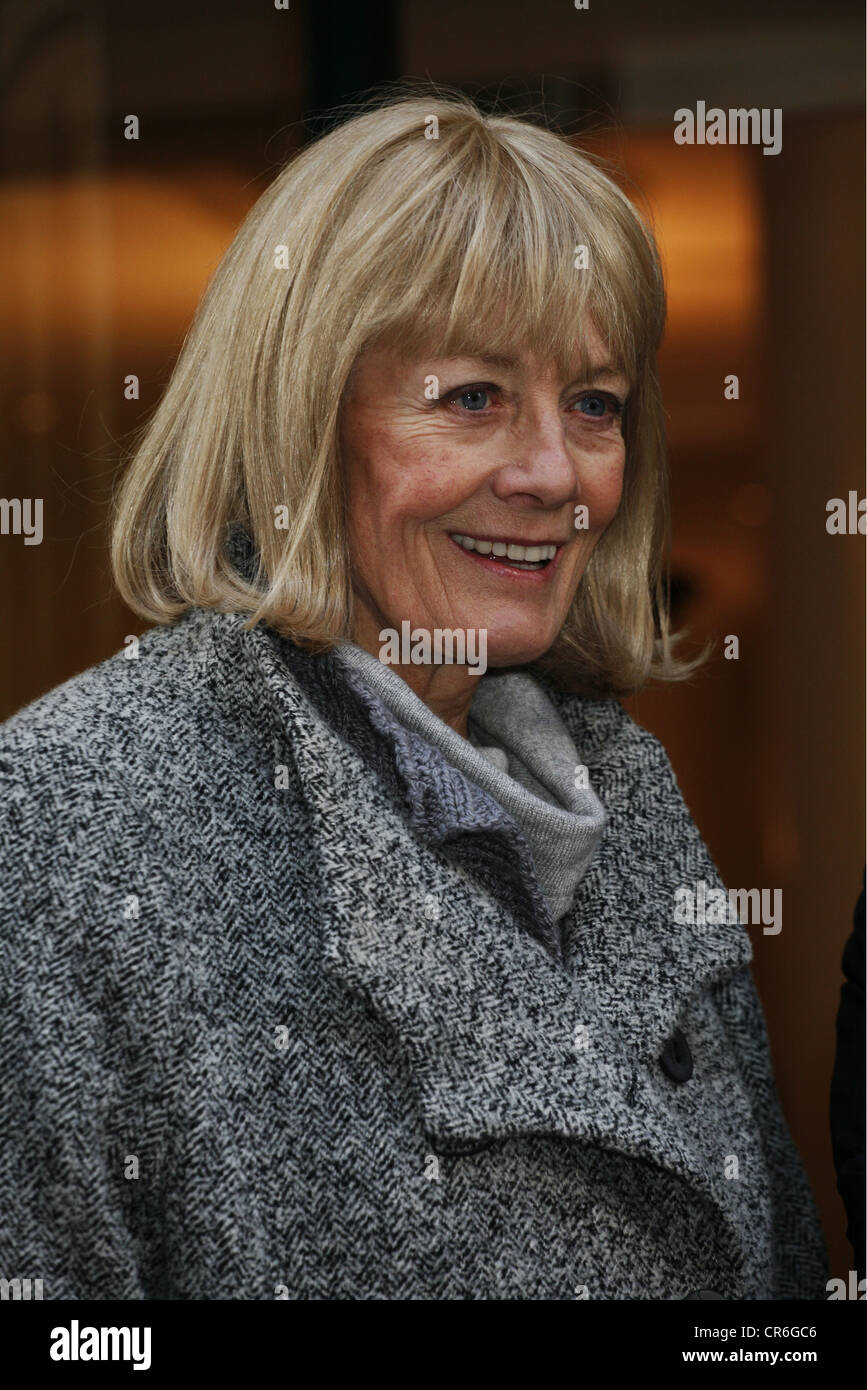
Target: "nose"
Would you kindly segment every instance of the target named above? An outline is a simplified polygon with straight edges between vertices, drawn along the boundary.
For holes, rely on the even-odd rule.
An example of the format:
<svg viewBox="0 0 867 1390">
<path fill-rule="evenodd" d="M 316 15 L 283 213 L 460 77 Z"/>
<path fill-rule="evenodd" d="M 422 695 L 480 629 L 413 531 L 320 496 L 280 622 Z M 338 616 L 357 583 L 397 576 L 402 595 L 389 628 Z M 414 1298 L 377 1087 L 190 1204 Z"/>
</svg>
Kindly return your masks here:
<svg viewBox="0 0 867 1390">
<path fill-rule="evenodd" d="M 510 434 L 507 460 L 492 480 L 494 494 L 502 500 L 534 500 L 548 507 L 563 505 L 580 495 L 580 470 L 574 446 L 568 440 L 559 403 L 535 405 L 514 427 Z"/>
</svg>

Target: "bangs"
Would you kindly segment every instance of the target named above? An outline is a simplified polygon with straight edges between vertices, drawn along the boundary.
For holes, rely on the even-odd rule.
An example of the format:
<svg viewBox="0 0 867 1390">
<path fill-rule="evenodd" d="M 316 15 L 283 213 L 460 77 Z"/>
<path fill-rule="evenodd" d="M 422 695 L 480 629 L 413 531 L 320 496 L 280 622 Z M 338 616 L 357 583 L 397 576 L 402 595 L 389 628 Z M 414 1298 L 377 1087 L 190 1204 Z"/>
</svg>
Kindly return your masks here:
<svg viewBox="0 0 867 1390">
<path fill-rule="evenodd" d="M 574 177 L 564 176 L 562 153 L 559 167 L 545 167 L 481 129 L 447 160 L 447 175 L 396 229 L 392 266 L 413 267 L 412 275 L 386 272 L 378 284 L 375 339 L 417 356 L 510 356 L 523 351 L 554 361 L 563 375 L 583 374 L 589 366 L 586 333 L 591 324 L 606 344 L 610 363 L 633 381 L 640 363 L 656 349 L 657 316 L 647 308 L 654 302 L 652 260 L 633 213 L 624 209 L 625 198 L 576 151 Z"/>
</svg>

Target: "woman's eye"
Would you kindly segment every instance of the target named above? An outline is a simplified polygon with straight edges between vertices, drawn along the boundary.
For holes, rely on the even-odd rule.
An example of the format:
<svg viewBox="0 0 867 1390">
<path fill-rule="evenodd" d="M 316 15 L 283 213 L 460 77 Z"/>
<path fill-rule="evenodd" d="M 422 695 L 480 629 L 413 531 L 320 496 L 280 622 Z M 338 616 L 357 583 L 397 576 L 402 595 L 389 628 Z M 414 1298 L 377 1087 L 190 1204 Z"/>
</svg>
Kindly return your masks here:
<svg viewBox="0 0 867 1390">
<path fill-rule="evenodd" d="M 605 420 L 606 412 L 610 411 L 613 418 L 622 414 L 622 402 L 616 397 L 598 393 L 587 393 L 578 398 L 576 403 L 582 413 L 590 419 Z"/>
<path fill-rule="evenodd" d="M 444 404 L 458 408 L 461 413 L 485 413 L 493 403 L 493 397 L 498 393 L 498 388 L 489 384 L 479 383 L 451 391 L 441 399 Z M 598 392 L 585 392 L 574 402 L 573 413 L 582 413 L 586 419 L 604 423 L 612 421 L 622 414 L 623 402 L 616 396 Z"/>
<path fill-rule="evenodd" d="M 472 386 L 450 394 L 448 399 L 453 402 L 460 403 L 467 412 L 476 412 L 484 410 L 487 403 L 487 399 L 490 395 L 490 389 L 483 386 Z"/>
</svg>

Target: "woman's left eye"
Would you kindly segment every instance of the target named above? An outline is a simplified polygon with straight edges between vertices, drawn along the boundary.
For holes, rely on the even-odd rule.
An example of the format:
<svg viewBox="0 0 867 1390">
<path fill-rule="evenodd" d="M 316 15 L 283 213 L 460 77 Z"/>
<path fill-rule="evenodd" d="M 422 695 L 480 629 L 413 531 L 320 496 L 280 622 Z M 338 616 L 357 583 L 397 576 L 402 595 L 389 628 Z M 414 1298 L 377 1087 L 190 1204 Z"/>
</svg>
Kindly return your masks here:
<svg viewBox="0 0 867 1390">
<path fill-rule="evenodd" d="M 589 410 L 580 410 L 590 419 L 604 420 L 608 418 L 606 412 L 610 411 L 612 417 L 620 416 L 623 408 L 623 402 L 615 396 L 604 393 L 594 392 L 592 393 L 585 393 L 578 397 L 575 403 L 578 407 L 590 406 Z"/>
</svg>

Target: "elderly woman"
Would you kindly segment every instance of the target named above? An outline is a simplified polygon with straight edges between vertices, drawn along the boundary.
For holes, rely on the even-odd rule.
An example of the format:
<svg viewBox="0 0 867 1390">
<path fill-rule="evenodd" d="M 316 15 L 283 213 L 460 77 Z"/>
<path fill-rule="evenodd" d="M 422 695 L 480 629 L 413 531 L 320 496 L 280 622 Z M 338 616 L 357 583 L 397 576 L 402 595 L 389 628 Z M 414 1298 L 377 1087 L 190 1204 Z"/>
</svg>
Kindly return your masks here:
<svg viewBox="0 0 867 1390">
<path fill-rule="evenodd" d="M 0 1270 L 42 1280 L 45 1299 L 822 1299 L 828 1270 L 813 1198 L 778 1105 L 745 929 L 728 913 L 694 924 L 677 907 L 684 893 L 723 890 L 659 742 L 626 715 L 617 697 L 691 669 L 673 655 L 663 584 L 667 529 L 662 413 L 654 366 L 665 306 L 655 244 L 627 199 L 597 165 L 555 134 L 506 116 L 485 117 L 468 99 L 411 97 L 363 112 L 301 152 L 258 201 L 221 262 L 117 497 L 112 564 L 123 599 L 153 627 L 119 653 L 23 709 L 2 728 L 4 834 Z"/>
</svg>

